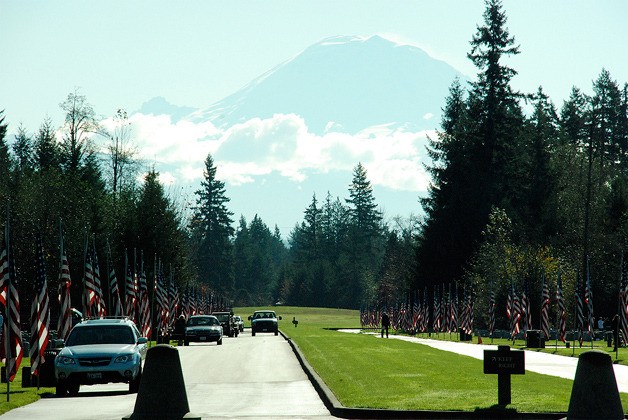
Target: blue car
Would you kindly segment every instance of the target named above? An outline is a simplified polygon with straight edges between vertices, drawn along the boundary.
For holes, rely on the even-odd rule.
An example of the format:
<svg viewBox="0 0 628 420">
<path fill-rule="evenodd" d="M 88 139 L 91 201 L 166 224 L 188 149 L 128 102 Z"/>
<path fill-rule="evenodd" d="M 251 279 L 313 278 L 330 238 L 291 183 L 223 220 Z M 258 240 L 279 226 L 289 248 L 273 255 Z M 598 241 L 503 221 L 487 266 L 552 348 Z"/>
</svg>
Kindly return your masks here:
<svg viewBox="0 0 628 420">
<path fill-rule="evenodd" d="M 88 385 L 108 383 L 129 383 L 129 393 L 136 393 L 139 388 L 142 370 L 142 363 L 145 358 L 147 347 L 147 338 L 142 337 L 134 322 L 125 318 L 104 318 L 86 320 L 75 325 L 62 349 L 55 359 L 55 377 L 57 381 L 56 392 L 57 396 L 76 395 L 81 385 Z"/>
</svg>

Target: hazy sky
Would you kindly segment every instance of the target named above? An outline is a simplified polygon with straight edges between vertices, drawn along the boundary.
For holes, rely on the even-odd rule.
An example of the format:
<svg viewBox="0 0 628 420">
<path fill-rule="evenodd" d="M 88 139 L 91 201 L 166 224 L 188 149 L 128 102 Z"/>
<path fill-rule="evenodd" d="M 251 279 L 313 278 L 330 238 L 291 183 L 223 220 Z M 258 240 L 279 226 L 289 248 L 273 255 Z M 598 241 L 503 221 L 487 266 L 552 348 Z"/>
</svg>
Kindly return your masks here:
<svg viewBox="0 0 628 420">
<path fill-rule="evenodd" d="M 60 120 L 59 103 L 78 86 L 100 115 L 109 116 L 118 108 L 136 110 L 151 97 L 162 96 L 174 104 L 201 107 L 207 106 L 233 92 L 260 74 L 297 54 L 310 45 L 328 36 L 381 34 L 419 46 L 435 57 L 443 59 L 464 73 L 473 76 L 475 71 L 466 55 L 471 37 L 484 9 L 483 1 L 364 1 L 233 0 L 223 1 L 202 0 L 181 2 L 112 0 L 104 1 L 0 1 L 0 105 L 13 129 L 19 120 L 34 130 L 48 114 L 55 122 Z M 559 105 L 574 84 L 586 91 L 604 66 L 620 82 L 628 81 L 628 2 L 622 1 L 504 1 L 509 29 L 521 46 L 522 54 L 510 63 L 520 73 L 512 83 L 524 91 L 534 91 L 540 84 Z"/>
<path fill-rule="evenodd" d="M 0 105 L 12 134 L 21 121 L 29 132 L 35 132 L 47 115 L 59 127 L 64 119 L 58 104 L 78 87 L 102 118 L 111 117 L 121 107 L 132 113 L 153 97 L 162 96 L 175 105 L 204 108 L 241 88 L 256 77 L 325 38 L 338 35 L 382 35 L 397 42 L 415 45 L 473 78 L 477 71 L 466 57 L 471 37 L 482 20 L 483 0 L 447 1 L 316 0 L 140 1 L 113 0 L 101 1 L 56 1 L 0 0 Z M 559 108 L 574 84 L 589 94 L 592 82 L 605 67 L 622 86 L 628 79 L 628 1 L 505 1 L 508 28 L 521 48 L 521 54 L 507 63 L 519 72 L 512 85 L 523 92 L 534 92 L 540 84 Z M 321 156 L 320 148 L 343 144 L 348 151 L 343 162 L 334 161 L 334 169 L 347 171 L 345 186 L 350 180 L 351 170 L 358 161 L 364 162 L 374 186 L 409 192 L 409 201 L 396 207 L 392 199 L 387 202 L 393 213 L 417 213 L 416 195 L 424 191 L 428 180 L 422 168 L 425 134 L 407 135 L 377 141 L 341 136 L 319 138 L 305 131 L 302 120 L 283 117 L 269 122 L 254 122 L 240 131 L 260 133 L 258 140 L 264 138 L 264 126 L 270 134 L 281 126 L 297 152 L 290 161 L 279 162 L 269 154 L 258 162 L 220 162 L 219 175 L 228 181 L 228 194 L 232 194 L 236 217 L 247 207 L 249 190 L 236 191 L 235 186 L 256 182 L 260 185 L 278 177 L 289 181 L 282 195 L 294 198 L 294 207 L 283 214 L 268 209 L 264 218 L 285 217 L 288 229 L 302 214 L 314 187 L 302 184 L 308 175 L 299 168 L 330 167 L 330 160 L 313 162 L 311 156 Z M 134 121 L 143 157 L 170 165 L 168 170 L 157 168 L 167 178 L 193 180 L 201 174 L 202 161 L 208 152 L 214 153 L 225 142 L 238 140 L 238 131 L 220 132 L 210 124 L 175 124 L 167 119 L 136 116 Z M 365 161 L 365 156 L 379 156 L 380 160 Z M 318 196 L 323 199 L 326 191 L 317 191 Z M 382 144 L 388 144 L 389 152 L 382 150 Z M 296 197 L 297 191 L 304 189 L 303 195 Z M 267 140 L 270 151 L 272 139 Z"/>
</svg>

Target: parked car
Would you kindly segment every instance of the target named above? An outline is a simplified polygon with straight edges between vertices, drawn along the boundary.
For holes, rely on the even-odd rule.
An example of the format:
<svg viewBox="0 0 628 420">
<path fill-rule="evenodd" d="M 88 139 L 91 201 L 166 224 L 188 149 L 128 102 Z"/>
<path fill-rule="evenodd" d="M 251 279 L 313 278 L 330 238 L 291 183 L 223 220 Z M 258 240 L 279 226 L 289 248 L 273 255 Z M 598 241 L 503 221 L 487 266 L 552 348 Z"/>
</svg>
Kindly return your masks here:
<svg viewBox="0 0 628 420">
<path fill-rule="evenodd" d="M 251 333 L 253 337 L 259 332 L 274 332 L 275 335 L 278 335 L 278 320 L 282 320 L 282 316 L 277 317 L 276 312 L 269 310 L 263 310 L 259 311 L 255 311 L 252 316 L 247 317 L 251 322 Z"/>
<path fill-rule="evenodd" d="M 237 326 L 231 313 L 226 311 L 220 312 L 213 312 L 212 315 L 216 317 L 220 322 L 223 328 L 223 334 L 229 337 L 237 337 L 239 333 L 239 330 Z"/>
<path fill-rule="evenodd" d="M 236 316 L 232 317 L 234 318 L 234 321 L 239 331 L 239 332 L 243 332 L 244 328 L 244 322 L 241 316 L 236 315 Z"/>
<path fill-rule="evenodd" d="M 215 316 L 209 315 L 194 315 L 189 318 L 185 330 L 184 346 L 188 346 L 190 342 L 215 342 L 219 345 L 222 345 L 223 329 L 219 320 Z"/>
<path fill-rule="evenodd" d="M 118 319 L 101 318 L 82 321 L 74 326 L 66 342 L 62 343 L 63 347 L 55 359 L 56 395 L 62 397 L 68 394 L 75 395 L 79 392 L 80 385 L 87 385 L 107 383 L 129 383 L 129 393 L 134 393 L 138 391 L 142 373 L 142 363 L 145 358 L 147 347 L 147 338 L 142 337 L 134 322 L 126 318 Z"/>
</svg>

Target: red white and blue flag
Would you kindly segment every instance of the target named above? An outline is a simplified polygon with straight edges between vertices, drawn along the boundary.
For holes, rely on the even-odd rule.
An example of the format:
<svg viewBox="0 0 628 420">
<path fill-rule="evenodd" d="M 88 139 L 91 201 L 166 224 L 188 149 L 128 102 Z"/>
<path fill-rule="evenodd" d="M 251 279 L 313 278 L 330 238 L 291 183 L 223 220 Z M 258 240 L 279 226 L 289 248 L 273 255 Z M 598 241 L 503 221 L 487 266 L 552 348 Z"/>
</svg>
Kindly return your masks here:
<svg viewBox="0 0 628 420">
<path fill-rule="evenodd" d="M 45 361 L 44 354 L 50 338 L 49 329 L 50 313 L 46 271 L 46 266 L 41 235 L 38 235 L 36 249 L 36 265 L 37 269 L 31 306 L 31 338 L 29 354 L 31 359 L 31 374 L 39 376 L 39 366 Z"/>
</svg>

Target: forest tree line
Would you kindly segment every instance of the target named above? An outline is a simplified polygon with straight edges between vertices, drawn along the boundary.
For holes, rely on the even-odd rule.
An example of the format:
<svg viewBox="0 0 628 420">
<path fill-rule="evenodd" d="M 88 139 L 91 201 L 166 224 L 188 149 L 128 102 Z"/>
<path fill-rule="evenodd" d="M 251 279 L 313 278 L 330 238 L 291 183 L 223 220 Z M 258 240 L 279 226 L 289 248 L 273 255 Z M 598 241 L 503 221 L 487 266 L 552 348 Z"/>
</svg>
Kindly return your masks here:
<svg viewBox="0 0 628 420">
<path fill-rule="evenodd" d="M 385 219 L 377 204 L 365 166 L 357 162 L 343 198 L 319 191 L 304 209 L 303 220 L 283 239 L 276 225 L 272 230 L 258 215 L 249 221 L 230 212 L 227 186 L 215 176 L 217 164 L 208 154 L 195 202 L 188 210 L 165 191 L 156 168 L 143 169 L 125 111 L 117 112 L 115 129 L 106 130 L 100 126 L 93 108 L 80 92 L 71 92 L 61 106 L 67 117 L 59 126 L 47 118 L 33 134 L 20 125 L 11 144 L 6 137 L 8 123 L 0 113 L 0 202 L 8 203 L 14 251 L 21 287 L 29 291 L 35 275 L 34 248 L 37 231 L 43 235 L 51 291 L 56 289 L 60 219 L 63 227 L 73 279 L 81 279 L 85 236 L 92 235 L 98 244 L 110 244 L 113 259 L 122 273 L 125 250 L 141 249 L 149 262 L 153 255 L 172 271 L 179 287 L 192 286 L 217 292 L 235 305 L 284 304 L 352 308 L 400 303 L 417 291 L 453 284 L 473 290 L 477 325 L 487 322 L 489 290 L 495 290 L 498 307 L 504 307 L 511 283 L 520 290 L 526 285 L 534 309 L 540 307 L 542 278 L 554 289 L 560 271 L 568 308 L 571 312 L 574 291 L 589 273 L 598 316 L 610 317 L 617 312 L 621 257 L 628 237 L 628 83 L 619 84 L 605 68 L 594 78 L 589 95 L 576 86 L 558 108 L 540 87 L 533 93 L 517 92 L 510 85 L 517 72 L 506 65 L 507 59 L 521 52 L 506 26 L 506 16 L 500 1 L 488 0 L 483 18 L 471 40 L 468 57 L 478 70 L 475 80 L 467 85 L 455 79 L 444 102 L 441 128 L 429 144 L 431 184 L 428 193 L 407 211 L 411 216 Z M 505 314 L 498 314 L 498 324 L 506 324 Z"/>
</svg>

